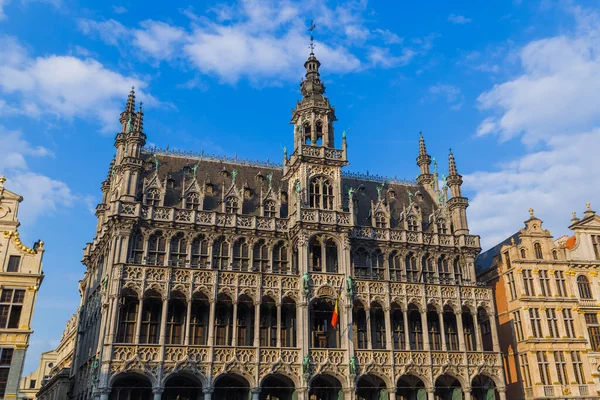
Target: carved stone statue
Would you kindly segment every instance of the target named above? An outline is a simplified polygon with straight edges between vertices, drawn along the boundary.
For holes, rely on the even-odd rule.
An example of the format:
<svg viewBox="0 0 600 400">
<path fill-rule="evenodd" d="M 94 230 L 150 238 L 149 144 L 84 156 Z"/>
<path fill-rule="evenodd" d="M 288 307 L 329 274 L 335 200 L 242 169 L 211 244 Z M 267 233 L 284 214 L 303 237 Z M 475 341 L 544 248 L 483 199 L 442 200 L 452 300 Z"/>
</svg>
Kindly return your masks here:
<svg viewBox="0 0 600 400">
<path fill-rule="evenodd" d="M 354 294 L 354 282 L 352 277 L 351 276 L 347 276 L 346 281 L 346 289 L 348 297 L 350 297 L 351 298 Z"/>
<path fill-rule="evenodd" d="M 156 156 L 156 152 L 154 155 L 154 161 L 156 170 L 157 172 L 160 165 L 160 162 L 158 160 Z"/>
<path fill-rule="evenodd" d="M 310 368 L 311 358 L 309 354 L 306 354 L 303 359 L 302 364 L 302 368 L 304 376 L 305 375 L 309 375 L 310 373 Z"/>
<path fill-rule="evenodd" d="M 129 133 L 132 131 L 132 117 L 130 113 L 126 127 L 126 132 Z"/>
<path fill-rule="evenodd" d="M 357 374 L 357 369 L 358 369 L 356 357 L 354 356 L 352 356 L 349 361 L 349 372 L 351 376 L 356 376 Z"/>
<path fill-rule="evenodd" d="M 308 295 L 309 291 L 310 275 L 306 272 L 305 272 L 302 278 L 302 289 L 304 294 L 307 295 Z"/>
<path fill-rule="evenodd" d="M 232 181 L 235 183 L 237 175 L 238 175 L 238 171 L 235 169 L 234 169 L 231 174 L 232 178 Z"/>
<path fill-rule="evenodd" d="M 298 195 L 300 194 L 301 190 L 301 185 L 299 180 L 297 180 L 295 184 L 295 190 Z"/>
</svg>

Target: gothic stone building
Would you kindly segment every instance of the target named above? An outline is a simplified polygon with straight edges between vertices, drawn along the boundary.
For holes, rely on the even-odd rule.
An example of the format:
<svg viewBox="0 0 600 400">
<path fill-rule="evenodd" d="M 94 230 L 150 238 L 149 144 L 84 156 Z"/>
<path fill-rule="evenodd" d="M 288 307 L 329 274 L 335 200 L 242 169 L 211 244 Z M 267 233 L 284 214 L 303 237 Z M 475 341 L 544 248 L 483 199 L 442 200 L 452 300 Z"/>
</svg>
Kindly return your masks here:
<svg viewBox="0 0 600 400">
<path fill-rule="evenodd" d="M 97 237 L 85 247 L 83 262 L 88 268 L 80 287 L 82 298 L 76 349 L 72 370 L 72 399 L 130 400 L 147 399 L 300 399 L 470 399 L 505 398 L 492 289 L 475 285 L 474 259 L 480 250 L 478 236 L 469 235 L 466 215 L 467 199 L 461 196 L 461 179 L 451 153 L 446 184 L 439 189 L 437 171 L 430 173 L 431 160 L 421 137 L 417 162 L 421 172 L 416 183 L 392 181 L 342 172 L 348 163 L 346 136 L 342 134 L 341 149 L 334 146 L 335 111 L 325 96 L 317 59 L 312 53 L 305 63 L 306 77 L 301 84 L 302 99 L 292 113 L 294 152 L 284 155 L 283 166 L 144 148 L 143 113 L 135 110 L 133 89 L 120 119 L 122 128 L 115 138 L 116 155 L 102 189 L 102 202 L 97 208 Z M 340 325 L 333 327 L 331 319 L 337 304 Z"/>
</svg>

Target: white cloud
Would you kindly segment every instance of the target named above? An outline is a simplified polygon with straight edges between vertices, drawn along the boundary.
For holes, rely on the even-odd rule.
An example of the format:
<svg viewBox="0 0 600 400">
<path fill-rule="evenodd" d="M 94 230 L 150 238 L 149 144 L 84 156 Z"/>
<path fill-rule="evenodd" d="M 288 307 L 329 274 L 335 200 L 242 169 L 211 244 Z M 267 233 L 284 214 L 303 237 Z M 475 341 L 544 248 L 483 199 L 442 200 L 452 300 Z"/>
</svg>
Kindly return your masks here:
<svg viewBox="0 0 600 400">
<path fill-rule="evenodd" d="M 4 7 L 6 7 L 10 2 L 10 0 L 0 0 L 0 20 L 2 20 L 6 18 L 6 14 L 4 12 Z"/>
<path fill-rule="evenodd" d="M 129 10 L 123 6 L 117 6 L 113 5 L 113 11 L 118 14 L 123 14 L 127 12 Z"/>
<path fill-rule="evenodd" d="M 50 215 L 59 210 L 73 206 L 77 202 L 86 198 L 73 193 L 66 183 L 34 172 L 30 171 L 26 159 L 32 157 L 44 157 L 53 156 L 52 152 L 45 147 L 33 145 L 25 140 L 21 131 L 10 131 L 0 125 L 0 136 L 3 144 L 0 148 L 0 174 L 5 174 L 7 178 L 6 188 L 22 196 L 24 200 L 19 211 L 19 220 L 26 224 L 32 223 L 42 215 Z"/>
<path fill-rule="evenodd" d="M 137 29 L 133 31 L 133 44 L 145 53 L 156 59 L 171 59 L 174 52 L 178 47 L 175 46 L 184 39 L 186 32 L 181 28 L 175 27 L 160 21 L 147 20 L 140 23 L 142 29 Z"/>
<path fill-rule="evenodd" d="M 487 249 L 523 227 L 522 222 L 528 218 L 527 210 L 532 207 L 555 237 L 566 234 L 572 211 L 582 212 L 585 202 L 600 198 L 600 187 L 596 184 L 600 161 L 596 151 L 600 146 L 600 101 L 597 94 L 600 89 L 600 59 L 598 55 L 597 32 L 597 14 L 576 10 L 578 25 L 575 33 L 533 41 L 520 50 L 522 72 L 513 79 L 497 85 L 479 97 L 481 108 L 494 114 L 485 118 L 477 129 L 477 136 L 496 134 L 501 141 L 517 138 L 524 144 L 525 154 L 503 164 L 465 176 L 465 188 L 475 193 L 469 208 L 470 226 L 473 232 L 482 235 L 483 247 Z M 600 202 L 595 207 L 600 209 Z"/>
<path fill-rule="evenodd" d="M 104 21 L 97 21 L 86 19 L 80 19 L 78 22 L 79 29 L 85 34 L 93 36 L 97 36 L 106 43 L 114 46 L 118 45 L 121 41 L 129 36 L 129 29 L 116 20 L 111 19 Z"/>
<path fill-rule="evenodd" d="M 27 56 L 25 51 L 14 39 L 3 37 L 9 45 L 8 63 L 0 66 L 0 93 L 5 96 L 0 105 L 5 104 L 6 109 L 25 109 L 33 116 L 52 115 L 58 118 L 70 119 L 76 117 L 93 119 L 99 121 L 105 130 L 116 129 L 118 124 L 117 117 L 122 110 L 130 87 L 136 85 L 138 97 L 151 104 L 159 103 L 150 95 L 145 93 L 146 83 L 139 79 L 126 76 L 108 69 L 96 60 L 89 58 L 82 59 L 72 56 L 51 55 L 43 57 L 32 58 Z M 3 41 L 0 37 L 0 48 L 3 48 Z"/>
<path fill-rule="evenodd" d="M 448 17 L 448 21 L 457 24 L 466 24 L 472 22 L 472 19 L 461 15 L 450 14 Z"/>
<path fill-rule="evenodd" d="M 460 89 L 456 86 L 445 84 L 438 84 L 436 85 L 430 86 L 428 90 L 430 94 L 435 96 L 440 95 L 444 96 L 446 98 L 447 102 L 451 103 L 455 102 L 460 94 Z"/>
<path fill-rule="evenodd" d="M 371 64 L 375 66 L 379 66 L 383 68 L 388 68 L 405 65 L 409 63 L 416 54 L 416 52 L 408 48 L 404 49 L 404 54 L 397 56 L 392 55 L 390 49 L 374 46 L 370 48 L 368 54 L 368 58 Z"/>
</svg>

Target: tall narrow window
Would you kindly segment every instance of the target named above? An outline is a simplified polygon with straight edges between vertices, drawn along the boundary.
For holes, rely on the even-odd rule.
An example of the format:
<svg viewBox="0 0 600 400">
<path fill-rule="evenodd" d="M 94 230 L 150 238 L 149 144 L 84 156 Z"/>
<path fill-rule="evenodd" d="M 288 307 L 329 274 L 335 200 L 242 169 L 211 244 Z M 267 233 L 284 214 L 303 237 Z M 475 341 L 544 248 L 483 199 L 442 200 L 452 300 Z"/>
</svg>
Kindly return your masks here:
<svg viewBox="0 0 600 400">
<path fill-rule="evenodd" d="M 423 274 L 423 282 L 430 283 L 435 283 L 435 274 L 432 259 L 430 255 L 426 254 L 422 259 Z"/>
<path fill-rule="evenodd" d="M 20 263 L 21 257 L 17 255 L 11 255 L 10 257 L 9 255 L 9 260 L 7 268 L 7 272 L 18 272 Z"/>
<path fill-rule="evenodd" d="M 271 200 L 266 200 L 268 201 L 265 201 L 263 206 L 264 214 L 265 217 L 276 217 L 276 207 L 275 202 Z"/>
<path fill-rule="evenodd" d="M 354 254 L 353 261 L 354 277 L 361 279 L 371 279 L 372 263 L 371 256 L 367 250 L 361 247 L 362 248 L 358 248 Z"/>
<path fill-rule="evenodd" d="M 238 213 L 239 205 L 237 197 L 233 196 L 230 196 L 226 198 L 225 203 L 225 212 L 229 214 L 236 214 Z"/>
<path fill-rule="evenodd" d="M 333 186 L 329 180 L 325 179 L 323 179 L 323 201 L 322 208 L 324 209 L 333 210 L 334 206 Z"/>
<path fill-rule="evenodd" d="M 372 279 L 385 280 L 385 261 L 383 253 L 380 249 L 377 249 L 372 257 L 373 268 L 372 275 Z"/>
<path fill-rule="evenodd" d="M 600 260 L 600 235 L 592 235 L 592 242 L 596 259 L 599 260 Z"/>
<path fill-rule="evenodd" d="M 311 179 L 309 189 L 309 204 L 311 208 L 317 208 L 328 209 L 330 210 L 334 208 L 334 203 L 333 186 L 329 179 L 322 177 L 315 177 Z"/>
<path fill-rule="evenodd" d="M 8 381 L 8 377 L 12 361 L 13 353 L 13 348 L 0 348 L 0 397 L 4 398 L 6 388 Z"/>
<path fill-rule="evenodd" d="M 555 351 L 554 353 L 555 365 L 559 383 L 562 385 L 566 385 L 569 384 L 567 372 L 566 360 L 563 351 Z"/>
<path fill-rule="evenodd" d="M 286 246 L 284 242 L 279 242 L 274 246 L 273 251 L 273 269 L 272 267 L 273 272 L 282 273 L 286 273 L 290 272 L 289 266 L 288 255 L 288 251 Z"/>
<path fill-rule="evenodd" d="M 523 248 L 521 248 L 520 251 L 520 255 L 522 259 L 525 259 L 526 257 L 526 250 Z"/>
<path fill-rule="evenodd" d="M 134 343 L 135 337 L 135 329 L 138 313 L 139 303 L 136 293 L 126 289 L 122 293 L 119 303 L 119 319 L 116 343 Z"/>
<path fill-rule="evenodd" d="M 548 297 L 552 296 L 550 285 L 550 281 L 549 277 L 548 272 L 547 270 L 541 270 L 539 271 L 539 275 L 541 290 L 541 294 L 544 296 L 548 296 Z"/>
<path fill-rule="evenodd" d="M 508 252 L 506 252 L 505 251 L 504 256 L 506 267 L 507 271 L 509 269 L 511 269 L 511 262 L 510 257 Z"/>
<path fill-rule="evenodd" d="M 519 358 L 521 362 L 521 368 L 522 376 L 524 380 L 526 388 L 531 386 L 531 379 L 528 361 L 527 354 L 525 353 L 526 354 L 521 354 L 520 353 Z"/>
<path fill-rule="evenodd" d="M 513 317 L 515 322 L 515 327 L 517 339 L 518 341 L 522 341 L 524 339 L 523 330 L 520 312 L 519 310 L 518 310 L 513 313 Z"/>
<path fill-rule="evenodd" d="M 441 350 L 441 336 L 439 318 L 437 311 L 428 311 L 427 316 L 427 323 L 429 331 L 429 339 L 431 350 Z"/>
<path fill-rule="evenodd" d="M 240 238 L 234 245 L 233 250 L 233 269 L 240 271 L 248 271 L 250 263 L 249 256 L 249 247 L 244 238 Z"/>
<path fill-rule="evenodd" d="M 562 310 L 563 321 L 564 323 L 566 336 L 570 338 L 574 338 L 575 337 L 575 333 L 574 322 L 571 309 L 566 308 Z"/>
<path fill-rule="evenodd" d="M 546 353 L 543 351 L 537 351 L 537 358 L 541 383 L 544 385 L 550 385 L 551 383 L 549 369 L 549 364 Z"/>
<path fill-rule="evenodd" d="M 210 309 L 208 299 L 204 294 L 196 293 L 192 300 L 190 320 L 190 345 L 207 345 L 207 340 L 209 323 L 208 320 Z"/>
<path fill-rule="evenodd" d="M 155 188 L 150 188 L 146 193 L 146 205 L 155 206 L 159 206 L 160 204 L 160 193 L 159 189 Z"/>
<path fill-rule="evenodd" d="M 558 320 L 556 314 L 556 310 L 553 308 L 547 308 L 546 310 L 546 314 L 549 331 L 550 337 L 554 338 L 558 338 L 559 336 L 558 325 Z"/>
<path fill-rule="evenodd" d="M 229 268 L 229 244 L 223 237 L 216 239 L 213 245 L 213 268 L 223 270 Z"/>
<path fill-rule="evenodd" d="M 311 208 L 318 208 L 320 207 L 321 199 L 321 186 L 319 180 L 319 178 L 313 178 L 310 183 L 309 200 L 309 204 Z"/>
<path fill-rule="evenodd" d="M 517 298 L 516 291 L 516 287 L 514 279 L 514 275 L 513 272 L 509 272 L 507 275 L 508 280 L 508 284 L 511 298 L 511 300 L 515 300 Z"/>
<path fill-rule="evenodd" d="M 419 269 L 417 263 L 417 258 L 414 253 L 408 253 L 405 259 L 406 268 L 407 272 L 407 282 L 414 283 L 419 282 Z"/>
<path fill-rule="evenodd" d="M 2 292 L 0 296 L 0 329 L 15 329 L 19 327 L 19 325 L 25 294 L 25 290 L 17 289 L 2 289 Z"/>
<path fill-rule="evenodd" d="M 576 381 L 579 385 L 585 384 L 585 379 L 582 359 L 581 357 L 581 353 L 578 351 L 571 351 L 570 353 Z"/>
<path fill-rule="evenodd" d="M 531 325 L 533 336 L 533 337 L 537 338 L 541 338 L 542 336 L 541 319 L 539 315 L 539 309 L 535 308 L 530 308 L 529 311 Z"/>
<path fill-rule="evenodd" d="M 260 330 L 259 335 L 261 347 L 276 347 L 277 329 L 277 307 L 273 299 L 269 297 L 264 297 L 260 306 Z"/>
<path fill-rule="evenodd" d="M 537 243 L 534 243 L 534 251 L 536 259 L 543 259 L 543 256 L 541 244 L 539 242 L 535 242 Z"/>
<path fill-rule="evenodd" d="M 164 265 L 166 256 L 166 239 L 161 231 L 157 231 L 150 236 L 148 244 L 148 265 Z"/>
<path fill-rule="evenodd" d="M 179 233 L 171 239 L 170 248 L 170 265 L 175 266 L 185 266 L 187 257 L 187 241 L 183 233 Z"/>
<path fill-rule="evenodd" d="M 209 263 L 209 244 L 207 239 L 203 235 L 199 235 L 192 241 L 191 252 L 191 266 L 194 268 L 204 268 L 208 267 Z"/>
<path fill-rule="evenodd" d="M 557 291 L 557 295 L 561 297 L 567 297 L 568 295 L 566 287 L 566 283 L 563 271 L 555 271 L 555 276 Z"/>
<path fill-rule="evenodd" d="M 202 207 L 200 203 L 200 195 L 196 192 L 190 192 L 186 197 L 186 208 L 190 210 L 194 210 L 198 211 L 202 210 Z"/>
<path fill-rule="evenodd" d="M 462 266 L 460 261 L 460 257 L 456 257 L 453 262 L 454 270 L 454 276 L 455 284 L 460 285 L 462 284 Z"/>
<path fill-rule="evenodd" d="M 253 252 L 253 270 L 256 271 L 267 272 L 269 265 L 268 247 L 265 242 L 265 241 L 261 239 L 254 245 Z"/>
<path fill-rule="evenodd" d="M 583 275 L 581 275 L 577 277 L 577 283 L 580 296 L 580 298 L 585 299 L 590 299 L 592 298 L 592 294 L 591 289 L 588 278 Z"/>
<path fill-rule="evenodd" d="M 522 272 L 523 284 L 524 282 L 525 295 L 530 296 L 535 296 L 535 292 L 533 279 L 532 272 L 530 269 L 523 269 Z"/>
<path fill-rule="evenodd" d="M 437 222 L 438 233 L 440 234 L 444 234 L 444 235 L 448 233 L 446 220 L 442 219 L 438 219 Z"/>
<path fill-rule="evenodd" d="M 371 304 L 370 313 L 371 330 L 372 344 L 373 349 L 385 349 L 386 347 L 385 317 L 383 309 L 380 304 L 376 303 Z"/>
<path fill-rule="evenodd" d="M 398 251 L 391 252 L 389 259 L 389 265 L 390 279 L 393 280 L 398 281 L 402 279 L 402 274 L 401 257 Z"/>
<path fill-rule="evenodd" d="M 142 309 L 140 337 L 140 344 L 159 344 L 159 339 L 162 307 L 162 297 L 156 292 L 145 293 Z"/>
<path fill-rule="evenodd" d="M 593 313 L 584 314 L 586 324 L 587 324 L 590 341 L 591 348 L 595 351 L 600 351 L 600 325 L 598 322 L 597 314 Z"/>
<path fill-rule="evenodd" d="M 445 256 L 441 256 L 438 260 L 438 270 L 439 280 L 441 284 L 446 284 L 446 285 L 451 283 L 451 274 L 449 262 L 448 258 Z"/>
<path fill-rule="evenodd" d="M 181 293 L 173 293 L 168 303 L 166 327 L 166 333 L 165 344 L 184 344 L 184 328 L 186 324 L 186 316 L 187 310 L 185 298 Z"/>
<path fill-rule="evenodd" d="M 553 249 L 552 252 L 553 260 L 558 260 L 558 255 L 557 250 Z"/>
<path fill-rule="evenodd" d="M 130 257 L 129 262 L 136 264 L 143 264 L 144 246 L 144 238 L 141 232 L 138 230 L 133 236 L 130 240 L 131 240 L 130 251 Z"/>
<path fill-rule="evenodd" d="M 405 338 L 404 319 L 404 314 L 398 305 L 394 304 L 392 307 L 392 324 L 393 336 L 392 338 L 395 350 L 405 350 L 406 348 Z"/>
</svg>

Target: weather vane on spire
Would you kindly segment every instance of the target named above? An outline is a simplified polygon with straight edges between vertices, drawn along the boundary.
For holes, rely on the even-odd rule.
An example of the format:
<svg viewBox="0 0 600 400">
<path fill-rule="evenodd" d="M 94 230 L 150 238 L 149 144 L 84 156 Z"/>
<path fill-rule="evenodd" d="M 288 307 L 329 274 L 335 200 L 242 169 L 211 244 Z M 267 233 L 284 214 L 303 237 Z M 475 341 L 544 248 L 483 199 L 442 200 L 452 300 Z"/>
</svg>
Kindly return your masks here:
<svg viewBox="0 0 600 400">
<path fill-rule="evenodd" d="M 311 49 L 311 54 L 314 54 L 314 39 L 313 32 L 316 28 L 316 24 L 311 20 L 309 31 L 310 33 L 310 44 L 309 48 Z"/>
</svg>

